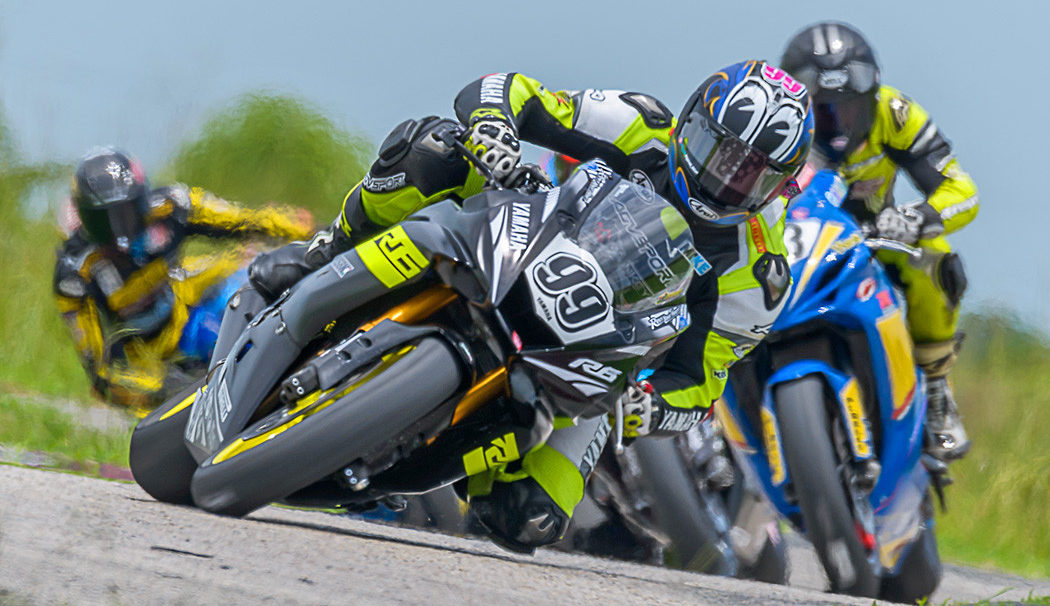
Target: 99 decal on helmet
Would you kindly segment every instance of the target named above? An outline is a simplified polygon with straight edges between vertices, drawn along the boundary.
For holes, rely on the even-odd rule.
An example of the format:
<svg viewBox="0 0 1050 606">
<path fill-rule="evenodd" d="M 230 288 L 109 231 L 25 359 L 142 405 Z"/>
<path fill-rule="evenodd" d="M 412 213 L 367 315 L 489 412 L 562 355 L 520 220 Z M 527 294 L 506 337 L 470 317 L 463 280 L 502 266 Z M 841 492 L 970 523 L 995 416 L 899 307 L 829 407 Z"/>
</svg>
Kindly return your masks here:
<svg viewBox="0 0 1050 606">
<path fill-rule="evenodd" d="M 747 61 L 724 68 L 706 80 L 689 99 L 681 113 L 670 146 L 669 165 L 674 186 L 681 199 L 688 201 L 689 210 L 700 219 L 718 225 L 736 225 L 755 215 L 778 196 L 804 163 L 812 142 L 814 125 L 807 87 L 783 70 L 761 61 Z"/>
</svg>

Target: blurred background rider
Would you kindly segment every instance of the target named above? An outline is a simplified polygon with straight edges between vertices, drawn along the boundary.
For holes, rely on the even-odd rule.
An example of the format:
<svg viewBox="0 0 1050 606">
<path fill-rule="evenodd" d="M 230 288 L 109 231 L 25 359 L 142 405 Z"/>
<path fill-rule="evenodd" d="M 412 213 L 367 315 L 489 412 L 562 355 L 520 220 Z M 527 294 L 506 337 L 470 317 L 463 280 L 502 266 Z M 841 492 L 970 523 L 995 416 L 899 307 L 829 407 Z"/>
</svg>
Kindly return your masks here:
<svg viewBox="0 0 1050 606">
<path fill-rule="evenodd" d="M 57 255 L 53 284 L 59 310 L 71 330 L 75 346 L 97 395 L 114 403 L 134 407 L 153 407 L 188 378 L 172 363 L 183 359 L 206 363 L 212 341 L 202 339 L 203 345 L 183 339 L 194 307 L 217 295 L 223 282 L 248 261 L 243 249 L 188 260 L 183 251 L 184 240 L 190 235 L 243 239 L 256 235 L 284 241 L 308 237 L 314 230 L 312 216 L 304 211 L 269 208 L 257 210 L 241 208 L 197 188 L 175 185 L 151 190 L 141 165 L 127 154 L 112 148 L 97 148 L 84 157 L 76 168 L 71 188 L 71 202 L 75 215 Z"/>
</svg>

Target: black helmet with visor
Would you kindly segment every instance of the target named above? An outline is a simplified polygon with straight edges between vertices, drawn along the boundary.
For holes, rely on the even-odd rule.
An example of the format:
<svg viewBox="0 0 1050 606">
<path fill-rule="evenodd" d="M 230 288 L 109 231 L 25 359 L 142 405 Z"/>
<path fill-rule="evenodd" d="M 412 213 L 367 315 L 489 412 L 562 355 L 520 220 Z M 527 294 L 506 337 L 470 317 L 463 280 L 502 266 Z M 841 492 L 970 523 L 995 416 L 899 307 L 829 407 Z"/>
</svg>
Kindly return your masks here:
<svg viewBox="0 0 1050 606">
<path fill-rule="evenodd" d="M 111 246 L 127 251 L 144 228 L 144 219 L 149 209 L 149 186 L 143 170 L 136 161 L 123 152 L 110 148 L 99 148 L 86 155 L 77 166 L 72 183 L 71 197 L 88 240 L 98 245 Z"/>
<path fill-rule="evenodd" d="M 872 48 L 857 30 L 848 24 L 836 22 L 822 22 L 804 29 L 790 40 L 781 60 L 781 66 L 802 81 L 811 91 L 816 121 L 815 144 L 818 151 L 834 164 L 840 163 L 865 141 L 874 122 L 877 107 L 880 76 L 879 67 Z"/>
</svg>

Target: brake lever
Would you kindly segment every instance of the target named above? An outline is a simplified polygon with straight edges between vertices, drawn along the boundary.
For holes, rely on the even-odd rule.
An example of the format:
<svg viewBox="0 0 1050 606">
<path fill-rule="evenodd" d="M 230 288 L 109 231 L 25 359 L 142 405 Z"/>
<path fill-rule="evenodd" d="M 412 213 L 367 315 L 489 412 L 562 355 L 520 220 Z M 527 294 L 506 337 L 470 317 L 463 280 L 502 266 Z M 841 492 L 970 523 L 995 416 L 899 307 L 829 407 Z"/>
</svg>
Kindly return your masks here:
<svg viewBox="0 0 1050 606">
<path fill-rule="evenodd" d="M 486 180 L 486 184 L 497 190 L 501 191 L 505 189 L 503 185 L 497 180 L 491 169 L 482 162 L 458 137 L 470 131 L 465 131 L 459 132 L 448 130 L 435 135 L 443 144 L 456 150 L 465 156 L 470 163 L 479 171 Z"/>
<path fill-rule="evenodd" d="M 869 248 L 875 250 L 890 250 L 904 253 L 915 259 L 920 259 L 923 255 L 923 251 L 919 248 L 908 245 L 898 241 L 884 238 L 868 238 L 863 243 Z"/>
</svg>

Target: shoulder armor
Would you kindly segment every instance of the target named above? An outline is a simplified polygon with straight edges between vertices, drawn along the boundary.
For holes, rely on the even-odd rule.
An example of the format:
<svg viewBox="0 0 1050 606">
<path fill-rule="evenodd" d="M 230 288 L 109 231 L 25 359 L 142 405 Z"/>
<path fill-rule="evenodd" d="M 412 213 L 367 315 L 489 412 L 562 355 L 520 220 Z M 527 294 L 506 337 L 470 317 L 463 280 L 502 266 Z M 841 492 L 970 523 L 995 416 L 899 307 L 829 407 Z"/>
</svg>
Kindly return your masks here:
<svg viewBox="0 0 1050 606">
<path fill-rule="evenodd" d="M 80 270 L 84 263 L 87 256 L 94 250 L 93 245 L 77 249 L 72 248 L 68 240 L 59 252 L 54 272 L 53 285 L 56 294 L 66 297 L 77 299 L 83 298 L 87 293 L 87 283 L 80 274 Z"/>
<path fill-rule="evenodd" d="M 891 127 L 893 132 L 898 133 L 905 130 L 914 114 L 913 101 L 899 90 L 883 84 L 879 89 L 878 110 Z"/>
<path fill-rule="evenodd" d="M 646 125 L 653 129 L 661 129 L 670 127 L 672 123 L 673 115 L 671 111 L 662 103 L 657 99 L 653 97 L 642 93 L 632 92 L 625 92 L 620 95 L 621 100 L 635 108 L 641 115 Z"/>
<path fill-rule="evenodd" d="M 175 185 L 155 189 L 150 193 L 149 204 L 149 217 L 147 222 L 154 222 L 174 216 L 180 221 L 185 219 L 191 207 L 191 201 L 188 188 L 180 185 Z"/>
</svg>

